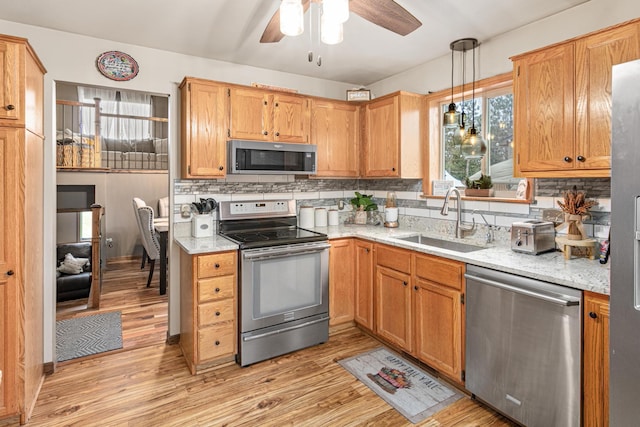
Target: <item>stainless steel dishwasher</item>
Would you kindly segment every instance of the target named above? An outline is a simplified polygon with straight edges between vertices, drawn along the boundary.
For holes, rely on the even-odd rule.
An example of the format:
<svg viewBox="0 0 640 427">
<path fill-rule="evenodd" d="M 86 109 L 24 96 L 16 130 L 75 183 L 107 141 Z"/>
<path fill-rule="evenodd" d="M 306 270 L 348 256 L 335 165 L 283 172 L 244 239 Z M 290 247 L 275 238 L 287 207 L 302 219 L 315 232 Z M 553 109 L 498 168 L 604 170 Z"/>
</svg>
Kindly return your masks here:
<svg viewBox="0 0 640 427">
<path fill-rule="evenodd" d="M 467 298 L 466 311 L 466 388 L 477 397 L 515 420 L 529 427 L 580 427 L 581 386 L 581 291 L 485 268 L 469 265 L 465 274 Z"/>
</svg>

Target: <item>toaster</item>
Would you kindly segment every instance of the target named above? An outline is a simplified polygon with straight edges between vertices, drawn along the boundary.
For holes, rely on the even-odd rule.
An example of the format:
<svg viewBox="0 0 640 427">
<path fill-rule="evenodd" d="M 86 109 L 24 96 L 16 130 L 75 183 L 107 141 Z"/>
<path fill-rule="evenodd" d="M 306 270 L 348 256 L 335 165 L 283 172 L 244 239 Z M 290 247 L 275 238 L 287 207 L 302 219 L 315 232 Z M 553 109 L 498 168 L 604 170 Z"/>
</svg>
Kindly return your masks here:
<svg viewBox="0 0 640 427">
<path fill-rule="evenodd" d="M 540 253 L 550 251 L 555 249 L 555 228 L 553 222 L 537 220 L 526 220 L 528 221 L 517 222 L 513 223 L 511 229 L 511 249 L 514 251 L 536 255 Z"/>
</svg>

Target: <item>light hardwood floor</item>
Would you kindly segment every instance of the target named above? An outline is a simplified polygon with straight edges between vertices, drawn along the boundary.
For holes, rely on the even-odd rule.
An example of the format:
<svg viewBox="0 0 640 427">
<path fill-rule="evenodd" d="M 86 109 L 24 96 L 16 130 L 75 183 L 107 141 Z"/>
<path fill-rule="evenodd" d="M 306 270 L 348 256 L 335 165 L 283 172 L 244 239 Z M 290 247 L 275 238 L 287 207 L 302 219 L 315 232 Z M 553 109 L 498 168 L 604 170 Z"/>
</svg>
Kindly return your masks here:
<svg viewBox="0 0 640 427">
<path fill-rule="evenodd" d="M 319 426 L 410 426 L 409 422 L 367 387 L 341 368 L 336 361 L 382 345 L 378 341 L 353 327 L 333 331 L 327 343 L 243 368 L 233 364 L 196 375 L 191 375 L 182 357 L 179 346 L 154 341 L 155 333 L 149 334 L 147 346 L 140 337 L 156 327 L 161 328 L 159 321 L 143 322 L 155 316 L 156 304 L 151 304 L 152 310 L 144 315 L 148 299 L 116 296 L 120 292 L 106 286 L 104 302 L 113 299 L 122 311 L 131 313 L 131 325 L 138 325 L 130 336 L 130 349 L 59 364 L 56 372 L 46 378 L 29 426 Z M 418 425 L 423 426 L 514 426 L 509 421 L 466 396 Z M 127 287 L 121 279 L 115 287 Z"/>
</svg>

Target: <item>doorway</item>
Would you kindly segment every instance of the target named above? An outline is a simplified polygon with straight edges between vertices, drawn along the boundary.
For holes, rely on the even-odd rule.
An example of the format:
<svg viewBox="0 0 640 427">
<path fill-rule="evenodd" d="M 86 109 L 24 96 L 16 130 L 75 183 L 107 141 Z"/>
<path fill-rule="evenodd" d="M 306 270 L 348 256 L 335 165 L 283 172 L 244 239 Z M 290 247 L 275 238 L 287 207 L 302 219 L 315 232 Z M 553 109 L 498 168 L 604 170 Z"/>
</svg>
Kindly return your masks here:
<svg viewBox="0 0 640 427">
<path fill-rule="evenodd" d="M 142 263 L 143 246 L 132 203 L 134 197 L 141 199 L 152 209 L 155 217 L 159 217 L 161 200 L 169 198 L 169 137 L 168 128 L 169 96 L 142 92 L 61 82 L 56 82 L 56 89 L 56 183 L 58 188 L 85 187 L 94 188 L 93 200 L 104 208 L 100 235 L 101 271 L 102 282 L 99 308 L 91 307 L 86 298 L 67 299 L 56 298 L 56 320 L 60 320 L 116 311 L 121 313 L 123 350 L 166 341 L 168 326 L 168 294 L 160 295 L 158 263 L 148 288 L 149 263 Z M 87 222 L 82 213 L 57 212 L 56 225 L 56 245 L 83 241 L 87 234 Z M 167 223 L 171 228 L 170 213 L 166 213 Z"/>
</svg>

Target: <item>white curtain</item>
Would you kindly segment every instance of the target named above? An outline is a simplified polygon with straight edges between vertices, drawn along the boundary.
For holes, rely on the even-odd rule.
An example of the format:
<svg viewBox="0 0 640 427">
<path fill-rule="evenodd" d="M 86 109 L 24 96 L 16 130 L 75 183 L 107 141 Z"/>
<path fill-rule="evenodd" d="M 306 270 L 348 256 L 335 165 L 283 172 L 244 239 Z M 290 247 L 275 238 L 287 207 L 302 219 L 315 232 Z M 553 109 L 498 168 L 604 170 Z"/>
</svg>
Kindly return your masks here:
<svg viewBox="0 0 640 427">
<path fill-rule="evenodd" d="M 102 114 L 115 114 L 127 116 L 134 116 L 151 117 L 151 96 L 147 94 L 98 88 L 78 87 L 78 98 L 80 102 L 89 103 L 94 103 L 94 98 L 100 98 L 100 109 Z M 103 117 L 101 121 L 101 137 L 122 140 L 136 140 L 149 139 L 151 135 L 150 121 L 137 119 Z M 82 133 L 88 135 L 93 135 L 95 116 L 93 108 L 82 108 L 80 128 Z"/>
</svg>

